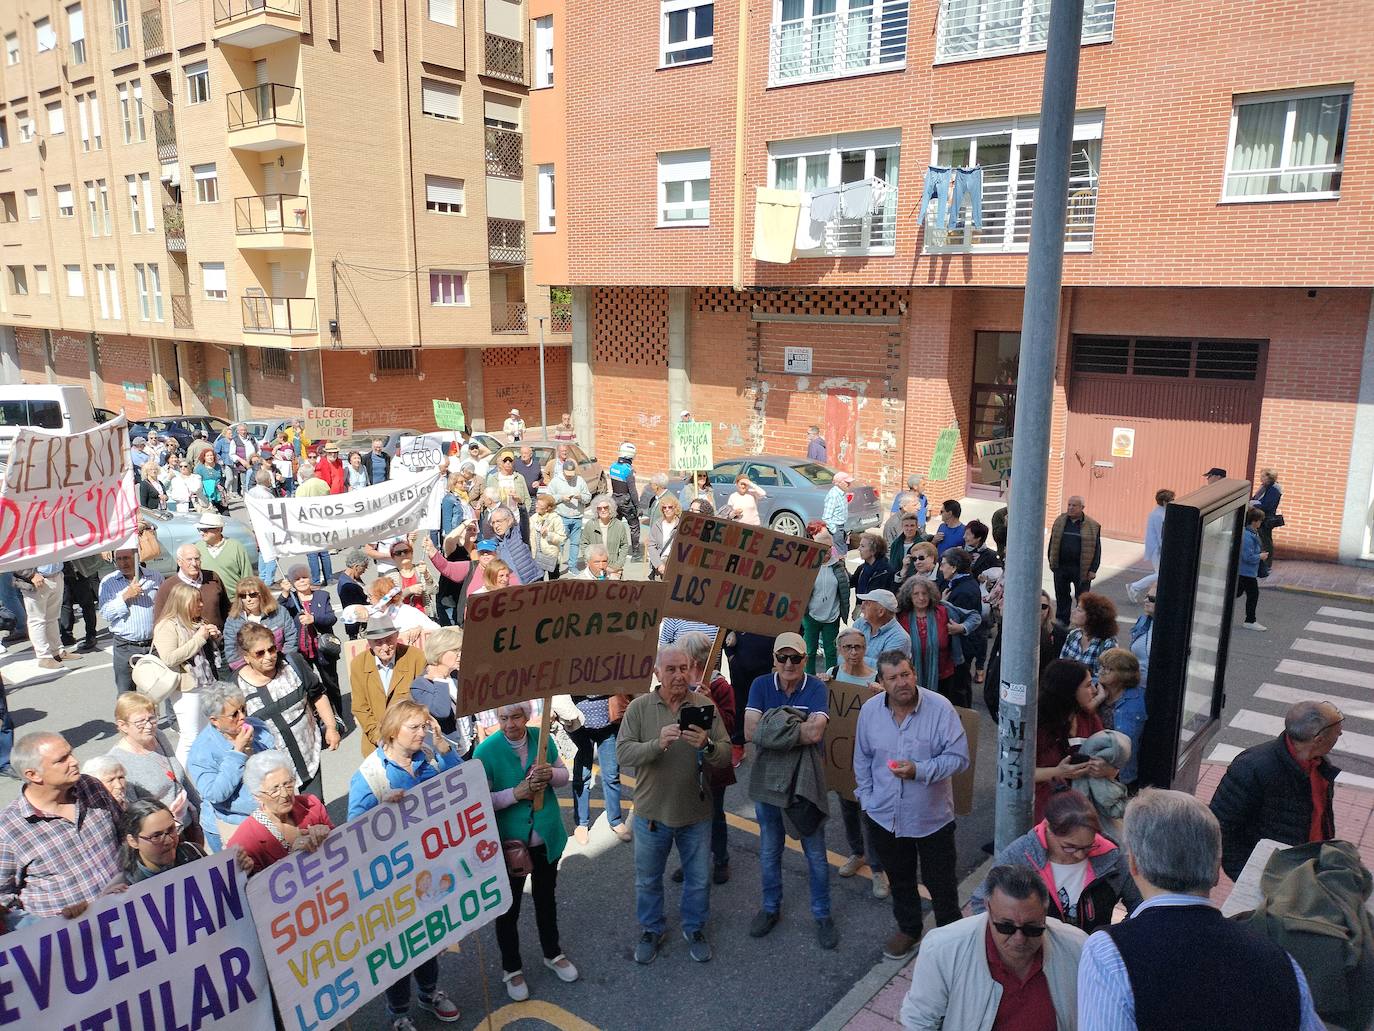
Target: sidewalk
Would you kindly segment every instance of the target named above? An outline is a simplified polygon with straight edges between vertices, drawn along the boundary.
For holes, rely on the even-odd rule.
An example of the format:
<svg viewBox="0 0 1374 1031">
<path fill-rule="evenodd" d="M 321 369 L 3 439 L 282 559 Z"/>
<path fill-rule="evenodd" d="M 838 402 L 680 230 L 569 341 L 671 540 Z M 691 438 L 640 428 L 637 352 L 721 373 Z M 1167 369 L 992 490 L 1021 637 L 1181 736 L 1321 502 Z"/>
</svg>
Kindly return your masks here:
<svg viewBox="0 0 1374 1031">
<path fill-rule="evenodd" d="M 882 960 L 814 1027 L 812 1031 L 891 1031 L 900 1027 L 898 1017 L 903 1000 L 911 984 L 911 971 L 916 959 L 899 965 L 895 961 Z M 1357 843 L 1365 866 L 1374 869 L 1374 791 L 1342 786 L 1337 780 L 1334 804 L 1337 832 L 1340 839 Z M 1209 802 L 1226 768 L 1223 764 L 1204 762 L 1195 796 Z M 1219 907 L 1230 894 L 1233 884 L 1223 873 L 1220 882 L 1211 894 L 1213 900 Z M 960 896 L 964 899 L 991 864 L 987 861 L 961 885 Z M 933 921 L 927 919 L 927 931 L 933 927 Z"/>
</svg>

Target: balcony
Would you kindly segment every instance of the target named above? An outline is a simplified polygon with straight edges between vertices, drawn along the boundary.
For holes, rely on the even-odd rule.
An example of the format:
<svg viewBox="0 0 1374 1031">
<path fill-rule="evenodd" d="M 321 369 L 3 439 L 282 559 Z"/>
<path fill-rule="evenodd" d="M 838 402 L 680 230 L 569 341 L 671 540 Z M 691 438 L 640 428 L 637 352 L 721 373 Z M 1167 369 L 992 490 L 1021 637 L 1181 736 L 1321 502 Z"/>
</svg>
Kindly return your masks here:
<svg viewBox="0 0 1374 1031">
<path fill-rule="evenodd" d="M 178 294 L 171 294 L 171 308 L 174 329 L 193 329 L 192 310 L 190 296 Z"/>
<path fill-rule="evenodd" d="M 485 38 L 484 75 L 522 84 L 526 82 L 524 51 L 524 45 L 521 41 L 487 32 Z"/>
<path fill-rule="evenodd" d="M 485 146 L 486 174 L 493 176 L 518 180 L 523 178 L 523 138 L 521 133 L 493 127 L 485 127 Z"/>
<path fill-rule="evenodd" d="M 235 198 L 235 226 L 237 247 L 242 250 L 309 250 L 312 246 L 308 198 L 300 195 L 272 194 Z"/>
<path fill-rule="evenodd" d="M 527 302 L 519 302 L 494 302 L 491 306 L 491 314 L 492 332 L 497 334 L 508 333 L 526 334 L 528 330 Z"/>
<path fill-rule="evenodd" d="M 166 249 L 169 253 L 184 253 L 186 249 L 183 208 L 181 204 L 173 204 L 163 205 L 162 215 Z"/>
<path fill-rule="evenodd" d="M 998 4 L 962 4 L 952 11 L 948 5 L 942 5 L 937 26 L 935 64 L 988 58 L 1010 54 L 1040 51 L 1046 49 L 1050 0 L 1004 0 Z M 1083 7 L 1082 44 L 1109 42 L 1113 39 L 1116 0 L 1085 0 Z"/>
<path fill-rule="evenodd" d="M 570 302 L 561 302 L 553 301 L 550 306 L 550 314 L 549 325 L 551 334 L 570 334 L 572 330 L 572 306 Z"/>
<path fill-rule="evenodd" d="M 251 49 L 268 45 L 299 36 L 302 30 L 300 0 L 214 0 L 214 25 L 212 37 L 219 44 Z"/>
<path fill-rule="evenodd" d="M 281 84 L 269 83 L 228 94 L 226 100 L 228 115 L 228 144 L 232 149 L 264 151 L 305 145 L 305 130 L 303 120 L 303 92 L 297 88 Z"/>
<path fill-rule="evenodd" d="M 170 161 L 177 158 L 177 149 L 174 111 L 172 108 L 153 112 L 153 121 L 154 135 L 159 161 Z"/>
<path fill-rule="evenodd" d="M 318 336 L 315 298 L 298 298 L 257 295 L 248 295 L 241 298 L 244 341 L 247 344 L 276 345 L 273 338 Z"/>
<path fill-rule="evenodd" d="M 489 261 L 494 264 L 522 265 L 526 260 L 525 221 L 499 218 L 488 218 L 487 223 Z"/>
<path fill-rule="evenodd" d="M 169 52 L 161 4 L 156 0 L 144 0 L 144 9 L 141 14 L 143 46 L 143 55 L 145 59 L 163 55 Z"/>
<path fill-rule="evenodd" d="M 769 87 L 905 69 L 908 6 L 906 2 L 895 3 L 890 1 L 881 5 L 881 14 L 876 16 L 873 8 L 854 9 L 843 15 L 833 13 L 775 23 L 770 26 L 769 61 Z"/>
</svg>

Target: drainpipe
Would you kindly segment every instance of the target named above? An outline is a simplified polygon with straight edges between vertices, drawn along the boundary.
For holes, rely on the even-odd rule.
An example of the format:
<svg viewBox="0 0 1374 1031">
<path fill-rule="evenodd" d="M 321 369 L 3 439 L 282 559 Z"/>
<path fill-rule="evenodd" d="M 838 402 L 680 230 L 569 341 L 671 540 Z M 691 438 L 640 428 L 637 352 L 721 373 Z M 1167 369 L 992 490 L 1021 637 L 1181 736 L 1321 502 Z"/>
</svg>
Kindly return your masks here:
<svg viewBox="0 0 1374 1031">
<path fill-rule="evenodd" d="M 734 191 L 732 266 L 732 286 L 737 292 L 743 288 L 742 256 L 745 170 L 745 123 L 747 88 L 747 69 L 749 13 L 748 0 L 739 0 L 735 118 Z"/>
</svg>

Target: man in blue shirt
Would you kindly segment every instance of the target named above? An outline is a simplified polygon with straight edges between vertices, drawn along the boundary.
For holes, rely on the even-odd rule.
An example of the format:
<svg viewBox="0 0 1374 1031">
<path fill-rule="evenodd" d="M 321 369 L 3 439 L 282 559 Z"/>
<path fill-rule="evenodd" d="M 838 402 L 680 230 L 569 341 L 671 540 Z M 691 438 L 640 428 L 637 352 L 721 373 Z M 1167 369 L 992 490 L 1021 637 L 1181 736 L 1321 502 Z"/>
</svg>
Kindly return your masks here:
<svg viewBox="0 0 1374 1031">
<path fill-rule="evenodd" d="M 760 829 L 760 863 L 764 904 L 750 926 L 750 936 L 757 938 L 767 935 L 779 921 L 782 896 L 781 856 L 786 832 L 781 805 L 759 800 L 761 794 L 777 795 L 770 773 L 782 773 L 787 782 L 796 786 L 786 790 L 801 792 L 801 776 L 812 757 L 804 752 L 799 758 L 790 753 L 821 747 L 828 721 L 828 691 L 824 683 L 803 671 L 808 650 L 801 635 L 789 632 L 778 635 L 774 643 L 774 672 L 758 677 L 750 687 L 744 719 L 744 737 L 753 743 L 766 713 L 787 706 L 806 713 L 796 732 L 796 744 L 791 748 L 769 748 L 755 743 L 755 764 L 749 787 Z M 808 864 L 811 912 L 817 923 L 818 941 L 823 949 L 835 949 L 839 939 L 830 912 L 829 867 L 823 820 L 808 834 L 791 833 L 800 840 Z M 788 761 L 801 764 L 790 778 L 784 774 Z M 820 795 L 823 800 L 825 785 L 820 783 Z"/>
<path fill-rule="evenodd" d="M 965 527 L 960 520 L 961 514 L 961 504 L 956 500 L 950 499 L 943 503 L 940 514 L 941 524 L 932 539 L 940 556 L 952 548 L 962 548 L 965 543 Z"/>
<path fill-rule="evenodd" d="M 896 619 L 898 605 L 896 597 L 891 591 L 880 589 L 856 596 L 860 609 L 860 618 L 854 621 L 853 628 L 863 633 L 866 642 L 865 661 L 868 666 L 876 667 L 877 659 L 883 652 L 894 649 L 910 653 L 911 643 L 907 632 Z"/>
<path fill-rule="evenodd" d="M 868 837 L 890 878 L 892 903 L 899 930 L 884 944 L 885 957 L 905 960 L 917 946 L 922 930 L 922 908 L 918 888 L 918 874 L 929 890 L 938 926 L 959 920 L 952 777 L 969 766 L 969 743 L 953 704 L 939 694 L 919 687 L 912 661 L 907 653 L 891 650 L 880 655 L 876 664 L 883 692 L 865 701 L 856 724 L 853 759 L 857 798 L 864 812 Z"/>
<path fill-rule="evenodd" d="M 113 657 L 113 672 L 118 693 L 135 690 L 130 665 L 132 657 L 151 653 L 155 597 L 163 582 L 162 576 L 154 570 L 140 569 L 136 550 L 129 549 L 115 552 L 116 570 L 102 578 L 98 594 L 98 612 L 107 623 L 114 638 Z"/>
<path fill-rule="evenodd" d="M 384 450 L 385 440 L 378 438 L 372 440 L 370 451 L 363 461 L 367 471 L 370 485 L 384 482 L 389 478 L 389 474 L 392 456 Z"/>
</svg>

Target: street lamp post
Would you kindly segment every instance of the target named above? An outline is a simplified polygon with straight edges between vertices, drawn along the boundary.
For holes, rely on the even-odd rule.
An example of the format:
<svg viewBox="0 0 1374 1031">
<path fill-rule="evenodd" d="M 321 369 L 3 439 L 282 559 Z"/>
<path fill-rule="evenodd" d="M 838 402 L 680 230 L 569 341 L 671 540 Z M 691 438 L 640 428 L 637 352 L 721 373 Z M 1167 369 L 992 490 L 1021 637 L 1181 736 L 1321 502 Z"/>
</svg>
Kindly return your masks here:
<svg viewBox="0 0 1374 1031">
<path fill-rule="evenodd" d="M 543 432 L 547 437 L 547 402 L 545 382 L 545 355 L 544 330 L 545 316 L 537 316 L 539 328 L 539 376 L 541 425 Z"/>
</svg>

